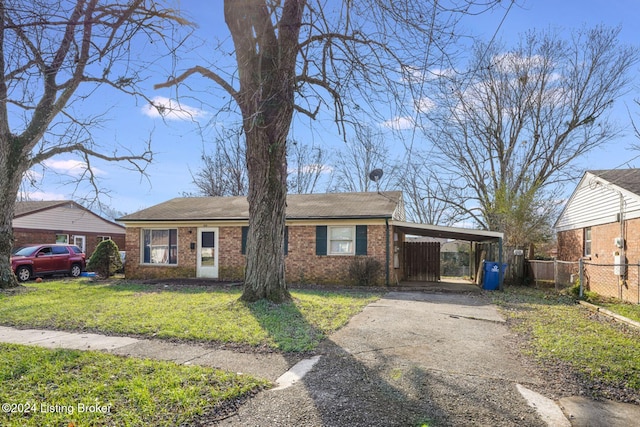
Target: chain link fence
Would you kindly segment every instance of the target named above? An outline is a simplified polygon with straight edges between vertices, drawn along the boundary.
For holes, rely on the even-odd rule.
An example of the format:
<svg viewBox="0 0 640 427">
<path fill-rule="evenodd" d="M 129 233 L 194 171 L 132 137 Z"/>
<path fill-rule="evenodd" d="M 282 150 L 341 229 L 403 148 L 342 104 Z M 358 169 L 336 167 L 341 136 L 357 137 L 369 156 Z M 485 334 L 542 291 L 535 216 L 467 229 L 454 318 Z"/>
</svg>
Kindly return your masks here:
<svg viewBox="0 0 640 427">
<path fill-rule="evenodd" d="M 586 291 L 593 292 L 601 296 L 613 298 L 632 303 L 640 304 L 640 264 L 600 264 L 587 261 L 578 261 L 572 262 L 555 260 L 551 261 L 527 260 L 527 277 L 537 286 L 553 286 L 559 291 L 570 287 L 578 283 L 582 284 L 582 292 Z M 580 272 L 582 265 L 582 275 Z"/>
<path fill-rule="evenodd" d="M 614 298 L 631 303 L 640 304 L 640 288 L 639 284 L 640 276 L 640 264 L 598 264 L 586 261 L 582 263 L 583 265 L 583 286 L 582 291 L 587 291 L 594 292 L 601 296 Z"/>
</svg>

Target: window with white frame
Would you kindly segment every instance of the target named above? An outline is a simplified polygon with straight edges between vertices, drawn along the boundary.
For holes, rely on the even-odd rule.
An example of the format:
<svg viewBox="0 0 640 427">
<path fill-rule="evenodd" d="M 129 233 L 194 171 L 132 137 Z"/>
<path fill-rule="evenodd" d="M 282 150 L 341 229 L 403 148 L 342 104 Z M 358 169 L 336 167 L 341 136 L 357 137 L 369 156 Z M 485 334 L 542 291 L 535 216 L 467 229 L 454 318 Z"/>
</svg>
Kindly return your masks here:
<svg viewBox="0 0 640 427">
<path fill-rule="evenodd" d="M 352 255 L 355 251 L 355 226 L 341 226 L 339 227 L 333 226 L 328 228 L 328 253 L 332 255 Z"/>
<path fill-rule="evenodd" d="M 591 251 L 592 239 L 591 234 L 592 232 L 591 227 L 588 227 L 584 229 L 584 256 L 589 256 L 591 255 Z"/>
<path fill-rule="evenodd" d="M 142 264 L 177 264 L 177 229 L 142 229 L 143 251 Z"/>
</svg>

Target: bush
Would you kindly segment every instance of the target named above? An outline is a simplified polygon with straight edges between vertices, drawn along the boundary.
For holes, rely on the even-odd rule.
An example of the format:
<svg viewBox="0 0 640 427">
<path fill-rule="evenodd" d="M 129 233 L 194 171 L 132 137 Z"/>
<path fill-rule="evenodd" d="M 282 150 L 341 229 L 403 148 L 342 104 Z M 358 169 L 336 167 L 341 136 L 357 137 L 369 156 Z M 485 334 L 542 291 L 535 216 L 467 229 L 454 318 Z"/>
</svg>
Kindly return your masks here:
<svg viewBox="0 0 640 427">
<path fill-rule="evenodd" d="M 600 296 L 596 293 L 585 289 L 583 291 L 583 296 L 581 299 L 588 302 L 597 302 Z M 570 288 L 569 288 L 568 292 L 573 298 L 580 299 L 579 291 L 580 289 L 580 284 L 578 279 L 575 284 Z"/>
<path fill-rule="evenodd" d="M 100 242 L 91 256 L 87 265 L 87 270 L 94 271 L 101 277 L 106 279 L 122 268 L 122 263 L 117 244 L 112 240 L 105 240 Z"/>
<path fill-rule="evenodd" d="M 376 285 L 379 274 L 382 268 L 382 264 L 376 259 L 368 257 L 355 257 L 349 265 L 348 272 L 350 278 L 355 284 L 367 286 Z"/>
</svg>

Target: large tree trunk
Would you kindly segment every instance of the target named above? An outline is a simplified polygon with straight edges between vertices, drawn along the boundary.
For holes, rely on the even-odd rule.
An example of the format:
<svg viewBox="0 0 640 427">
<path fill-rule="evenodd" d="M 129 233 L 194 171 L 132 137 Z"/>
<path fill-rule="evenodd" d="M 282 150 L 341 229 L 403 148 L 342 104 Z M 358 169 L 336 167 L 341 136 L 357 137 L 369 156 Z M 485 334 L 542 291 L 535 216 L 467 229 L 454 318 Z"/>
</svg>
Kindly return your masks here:
<svg viewBox="0 0 640 427">
<path fill-rule="evenodd" d="M 19 164 L 14 151 L 15 145 L 10 143 L 4 144 L 0 144 L 0 182 L 3 182 L 0 186 L 0 288 L 10 288 L 19 286 L 17 280 L 11 268 L 10 258 L 13 245 L 13 220 L 17 195 L 22 176 L 21 170 L 17 169 Z"/>
<path fill-rule="evenodd" d="M 284 239 L 287 184 L 286 141 L 294 111 L 295 72 L 298 49 L 298 39 L 305 0 L 286 0 L 282 7 L 280 19 L 274 24 L 265 0 L 225 0 L 225 20 L 231 32 L 235 47 L 239 73 L 240 90 L 234 95 L 242 113 L 247 148 L 246 152 L 249 181 L 249 233 L 247 239 L 247 257 L 243 300 L 250 301 L 265 299 L 278 303 L 286 301 L 291 298 L 286 286 L 284 258 Z"/>
<path fill-rule="evenodd" d="M 285 282 L 284 237 L 286 206 L 286 159 L 285 140 L 275 141 L 266 129 L 257 129 L 247 135 L 247 162 L 250 180 L 248 197 L 249 207 L 249 232 L 247 238 L 247 258 L 244 289 L 242 300 L 253 301 L 264 299 L 279 303 L 291 299 Z"/>
</svg>

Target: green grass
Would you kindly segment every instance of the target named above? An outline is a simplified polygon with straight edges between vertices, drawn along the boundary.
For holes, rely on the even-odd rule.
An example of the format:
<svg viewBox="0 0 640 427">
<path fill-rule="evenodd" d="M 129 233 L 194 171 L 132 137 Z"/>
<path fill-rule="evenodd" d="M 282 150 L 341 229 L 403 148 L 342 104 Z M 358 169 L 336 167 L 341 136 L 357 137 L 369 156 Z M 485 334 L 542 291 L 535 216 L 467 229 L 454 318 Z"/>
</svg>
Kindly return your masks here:
<svg viewBox="0 0 640 427">
<path fill-rule="evenodd" d="M 596 304 L 609 310 L 613 312 L 628 318 L 635 321 L 640 322 L 640 304 L 634 304 L 618 302 L 613 302 L 610 301 L 606 302 L 596 302 Z"/>
<path fill-rule="evenodd" d="M 346 324 L 350 318 L 380 296 L 372 293 L 346 293 L 296 290 L 291 292 L 294 299 L 292 303 L 276 305 L 264 301 L 248 304 L 239 301 L 240 289 L 225 290 L 197 288 L 165 289 L 144 285 L 115 282 L 102 283 L 85 280 L 28 283 L 29 291 L 12 295 L 0 294 L 0 323 L 11 326 L 68 330 L 88 330 L 112 334 L 131 335 L 205 342 L 236 343 L 254 346 L 265 346 L 284 351 L 304 351 L 313 349 L 325 336 Z"/>
<path fill-rule="evenodd" d="M 516 330 L 531 336 L 531 351 L 540 359 L 550 361 L 558 360 L 569 363 L 577 371 L 594 380 L 640 390 L 640 332 L 622 326 L 613 322 L 601 322 L 594 320 L 592 312 L 578 304 L 570 297 L 528 288 L 516 287 L 491 294 L 493 301 L 501 307 L 506 315 L 515 321 Z"/>
<path fill-rule="evenodd" d="M 212 419 L 219 415 L 225 401 L 237 399 L 269 385 L 266 381 L 258 380 L 250 377 L 197 366 L 181 366 L 173 363 L 126 358 L 95 352 L 85 352 L 73 350 L 52 350 L 28 346 L 0 344 L 0 401 L 3 405 L 3 410 L 0 414 L 0 426 L 87 426 L 91 425 L 128 426 L 168 426 L 189 425 L 201 418 Z"/>
</svg>

